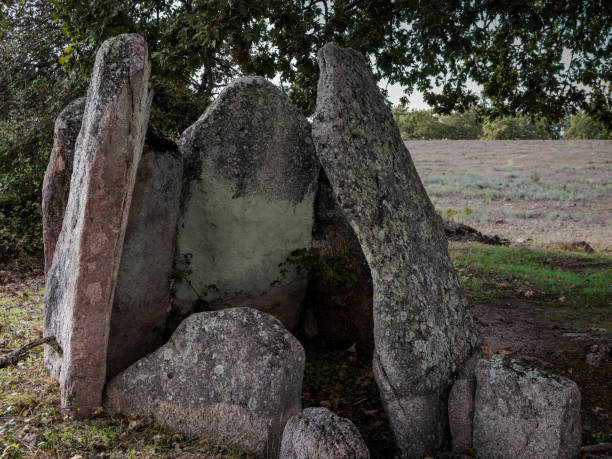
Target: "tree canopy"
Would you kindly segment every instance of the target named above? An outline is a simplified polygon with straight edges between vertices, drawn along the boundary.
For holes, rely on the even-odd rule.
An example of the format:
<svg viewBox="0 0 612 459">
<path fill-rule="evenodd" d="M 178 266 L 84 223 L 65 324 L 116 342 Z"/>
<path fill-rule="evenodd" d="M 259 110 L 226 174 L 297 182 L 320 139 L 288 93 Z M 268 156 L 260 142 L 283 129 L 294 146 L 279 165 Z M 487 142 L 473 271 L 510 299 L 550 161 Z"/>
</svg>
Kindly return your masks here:
<svg viewBox="0 0 612 459">
<path fill-rule="evenodd" d="M 553 0 L 492 2 L 488 0 L 398 0 L 394 1 L 344 0 L 108 0 L 102 2 L 83 2 L 79 0 L 52 0 L 56 8 L 56 16 L 73 41 L 66 51 L 64 60 L 90 68 L 94 51 L 102 40 L 121 32 L 134 31 L 144 35 L 152 50 L 156 84 L 163 89 L 157 106 L 162 106 L 163 92 L 169 88 L 188 93 L 205 104 L 217 88 L 239 71 L 271 77 L 278 74 L 281 84 L 307 115 L 313 112 L 318 74 L 316 51 L 329 40 L 357 49 L 371 60 L 377 78 L 400 84 L 408 94 L 415 89 L 422 91 L 426 102 L 437 112 L 446 114 L 472 106 L 479 98 L 466 87 L 470 79 L 483 87 L 482 96 L 491 116 L 524 115 L 557 122 L 579 109 L 610 127 L 612 123 L 611 63 L 612 5 L 604 0 Z"/>
<path fill-rule="evenodd" d="M 119 0 L 92 1 L 72 0 L 0 0 L 0 237 L 0 253 L 11 248 L 34 250 L 40 249 L 40 188 L 51 145 L 53 121 L 67 102 L 84 94 L 96 51 L 103 40 L 120 33 L 137 32 L 146 38 L 152 58 L 155 95 L 151 120 L 167 134 L 175 138 L 198 118 L 219 90 L 238 74 L 257 74 L 276 80 L 307 116 L 314 111 L 318 73 L 316 53 L 329 40 L 364 53 L 371 63 L 376 79 L 403 86 L 406 96 L 418 89 L 433 111 L 401 118 L 410 126 L 415 116 L 425 123 L 415 135 L 430 138 L 464 138 L 482 134 L 471 107 L 478 105 L 478 116 L 510 120 L 514 116 L 528 117 L 551 131 L 579 111 L 584 120 L 573 118 L 566 130 L 579 137 L 592 122 L 609 134 L 612 127 L 612 52 L 612 4 L 605 0 L 508 0 L 500 3 L 487 0 Z M 472 81 L 483 87 L 480 96 L 468 90 Z"/>
</svg>

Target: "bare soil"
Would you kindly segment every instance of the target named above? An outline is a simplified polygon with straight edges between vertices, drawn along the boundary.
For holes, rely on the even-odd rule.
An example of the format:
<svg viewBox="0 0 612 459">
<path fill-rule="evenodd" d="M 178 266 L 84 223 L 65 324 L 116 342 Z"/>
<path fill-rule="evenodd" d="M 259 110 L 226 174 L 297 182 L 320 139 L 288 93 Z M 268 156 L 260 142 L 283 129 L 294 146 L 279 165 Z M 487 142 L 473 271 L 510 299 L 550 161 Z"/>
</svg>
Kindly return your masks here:
<svg viewBox="0 0 612 459">
<path fill-rule="evenodd" d="M 530 239 L 537 242 L 585 240 L 599 251 L 612 251 L 612 140 L 565 141 L 539 140 L 511 141 L 475 141 L 405 141 L 428 193 L 438 209 L 443 212 L 450 208 L 456 211 L 455 220 L 475 227 L 485 234 L 497 234 L 513 241 Z M 463 211 L 467 206 L 469 215 Z"/>
<path fill-rule="evenodd" d="M 598 367 L 590 366 L 585 359 L 592 345 L 602 343 L 612 346 L 612 334 L 595 330 L 577 333 L 570 324 L 574 322 L 549 317 L 550 308 L 545 303 L 527 298 L 487 299 L 469 298 L 470 305 L 482 343 L 483 356 L 498 353 L 510 354 L 514 358 L 534 361 L 545 370 L 570 378 L 578 384 L 582 395 L 581 416 L 583 429 L 582 442 L 586 445 L 612 441 L 612 361 L 608 358 Z M 303 392 L 304 406 L 325 406 L 341 416 L 351 419 L 359 429 L 367 444 L 372 458 L 391 458 L 400 457 L 393 444 L 393 436 L 385 416 L 371 369 L 371 357 L 351 350 L 335 351 L 319 349 L 312 345 L 306 364 L 314 358 L 324 363 L 326 370 L 317 378 L 319 369 L 308 369 Z"/>
</svg>

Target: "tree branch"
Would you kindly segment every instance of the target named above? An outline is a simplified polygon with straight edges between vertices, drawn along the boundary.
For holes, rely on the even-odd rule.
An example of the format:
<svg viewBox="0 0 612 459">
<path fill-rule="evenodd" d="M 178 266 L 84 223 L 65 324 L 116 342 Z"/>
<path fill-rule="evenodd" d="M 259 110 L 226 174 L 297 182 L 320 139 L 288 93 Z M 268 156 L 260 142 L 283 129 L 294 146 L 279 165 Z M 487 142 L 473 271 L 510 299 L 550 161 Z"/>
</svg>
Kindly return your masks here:
<svg viewBox="0 0 612 459">
<path fill-rule="evenodd" d="M 61 355 L 62 351 L 54 336 L 50 336 L 52 337 L 41 338 L 27 344 L 19 349 L 12 352 L 4 356 L 0 357 L 0 369 L 15 364 L 19 361 L 26 357 L 30 350 L 34 348 L 43 344 L 47 344 L 53 348 L 57 352 Z"/>
</svg>

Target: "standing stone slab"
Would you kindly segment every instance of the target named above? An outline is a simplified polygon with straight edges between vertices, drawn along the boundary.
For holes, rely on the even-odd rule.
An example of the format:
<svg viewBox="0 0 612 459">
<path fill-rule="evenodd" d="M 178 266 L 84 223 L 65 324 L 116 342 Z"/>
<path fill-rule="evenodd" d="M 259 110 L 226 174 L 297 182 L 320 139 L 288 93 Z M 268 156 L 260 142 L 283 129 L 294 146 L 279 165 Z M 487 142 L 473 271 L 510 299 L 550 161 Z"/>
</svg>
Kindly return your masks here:
<svg viewBox="0 0 612 459">
<path fill-rule="evenodd" d="M 290 329 L 295 326 L 306 287 L 306 273 L 291 272 L 283 279 L 279 267 L 295 249 L 310 248 L 312 240 L 313 208 L 319 165 L 312 142 L 310 125 L 291 103 L 285 94 L 269 82 L 260 77 L 243 77 L 232 82 L 206 111 L 198 121 L 184 132 L 179 143 L 184 159 L 184 193 L 178 233 L 178 266 L 187 276 L 177 287 L 176 304 L 185 311 L 192 309 L 200 297 L 206 300 L 213 309 L 235 306 L 248 306 L 272 313 Z"/>
<path fill-rule="evenodd" d="M 100 405 L 106 372 L 106 354 L 112 304 L 137 167 L 141 156 L 150 107 L 148 83 L 150 68 L 146 44 L 139 35 L 120 35 L 103 43 L 97 54 L 89 89 L 80 133 L 76 142 L 74 165 L 69 196 L 61 231 L 47 278 L 44 315 L 44 336 L 55 336 L 63 352 L 61 356 L 48 346 L 45 350 L 45 365 L 60 381 L 60 401 L 62 410 L 73 415 L 87 416 Z"/>
<path fill-rule="evenodd" d="M 565 459 L 580 457 L 581 433 L 580 410 L 581 397 L 577 385 L 569 379 L 545 372 L 526 362 L 521 362 L 499 355 L 495 355 L 488 359 L 481 359 L 476 366 L 476 384 L 473 443 L 479 457 L 498 459 L 556 458 Z"/>
<path fill-rule="evenodd" d="M 161 345 L 170 299 L 170 275 L 176 247 L 176 230 L 182 178 L 182 162 L 176 144 L 162 135 L 151 124 L 148 129 L 134 187 L 114 301 L 107 354 L 107 380 Z M 56 121 L 55 140 L 43 187 L 43 229 L 45 252 L 45 262 L 51 264 L 57 239 L 59 235 L 70 190 L 70 177 L 73 167 L 74 148 L 81 124 L 86 98 L 75 100 L 65 108 Z"/>
<path fill-rule="evenodd" d="M 168 343 L 153 353 L 134 364 L 109 382 L 105 391 L 104 407 L 113 412 L 118 411 L 127 415 L 150 416 L 171 429 L 217 442 L 245 447 L 258 457 L 277 457 L 283 428 L 288 419 L 301 411 L 301 391 L 305 357 L 301 344 L 272 316 L 250 308 L 232 308 L 226 310 L 205 312 L 191 315 L 180 324 Z"/>
<path fill-rule="evenodd" d="M 74 150 L 77 138 L 80 131 L 86 99 L 80 98 L 70 103 L 60 114 L 55 122 L 54 131 L 54 142 L 49 161 L 44 177 L 42 195 L 43 233 L 43 237 L 45 264 L 45 276 L 51 267 L 56 243 L 60 233 L 70 189 L 70 182 L 73 169 Z"/>
<path fill-rule="evenodd" d="M 382 97 L 363 57 L 356 51 L 329 44 L 319 51 L 320 75 L 313 135 L 317 152 L 340 207 L 358 239 L 371 271 L 374 293 L 374 335 L 375 349 L 373 367 L 383 402 L 398 444 L 404 457 L 421 457 L 438 449 L 446 439 L 447 425 L 446 402 L 453 375 L 477 344 L 473 322 L 447 250 L 447 243 L 438 218 L 421 182 L 391 114 Z"/>
<path fill-rule="evenodd" d="M 280 455 L 281 459 L 369 459 L 370 455 L 368 449 L 357 428 L 350 420 L 336 415 L 325 408 L 307 408 L 298 415 L 292 417 L 287 423 L 283 432 Z"/>
<path fill-rule="evenodd" d="M 161 346 L 171 295 L 171 272 L 176 246 L 176 225 L 178 217 L 182 178 L 182 162 L 176 144 L 158 133 L 153 126 L 149 126 L 134 188 L 112 312 L 107 357 L 107 379 L 111 378 L 138 360 Z"/>
</svg>

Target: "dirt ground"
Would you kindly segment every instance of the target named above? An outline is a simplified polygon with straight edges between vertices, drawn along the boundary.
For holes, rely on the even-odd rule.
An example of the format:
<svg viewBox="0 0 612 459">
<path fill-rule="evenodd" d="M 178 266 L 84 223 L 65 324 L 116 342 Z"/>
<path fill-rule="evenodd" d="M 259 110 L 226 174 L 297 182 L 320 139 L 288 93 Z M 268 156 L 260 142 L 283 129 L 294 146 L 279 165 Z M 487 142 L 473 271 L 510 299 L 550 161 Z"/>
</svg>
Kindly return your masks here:
<svg viewBox="0 0 612 459">
<path fill-rule="evenodd" d="M 539 242 L 585 240 L 599 251 L 612 251 L 612 141 L 600 140 L 572 141 L 526 140 L 522 141 L 405 141 L 418 171 L 437 209 L 444 213 L 450 211 L 454 220 L 476 227 L 486 234 L 496 234 L 514 241 L 519 239 Z"/>
<path fill-rule="evenodd" d="M 583 431 L 582 440 L 583 446 L 612 441 L 612 362 L 609 358 L 596 367 L 588 364 L 586 358 L 592 346 L 603 343 L 612 346 L 612 334 L 595 329 L 585 332 L 576 332 L 569 321 L 546 316 L 550 309 L 544 304 L 526 298 L 490 299 L 469 298 L 470 305 L 483 346 L 483 355 L 502 352 L 516 358 L 534 361 L 544 369 L 571 379 L 578 384 L 582 396 L 581 415 Z M 350 350 L 340 351 L 327 351 L 317 350 L 316 354 L 318 362 L 312 362 L 313 353 L 307 356 L 307 366 L 309 361 L 315 368 L 307 368 L 307 376 L 303 393 L 304 406 L 325 406 L 340 415 L 351 419 L 359 429 L 367 444 L 372 458 L 392 458 L 400 456 L 393 446 L 393 437 L 385 417 L 371 370 L 370 356 L 356 354 Z M 325 361 L 325 370 L 321 370 L 319 361 Z M 327 378 L 322 382 L 318 382 L 317 375 Z M 597 457 L 585 454 L 584 458 Z"/>
</svg>

